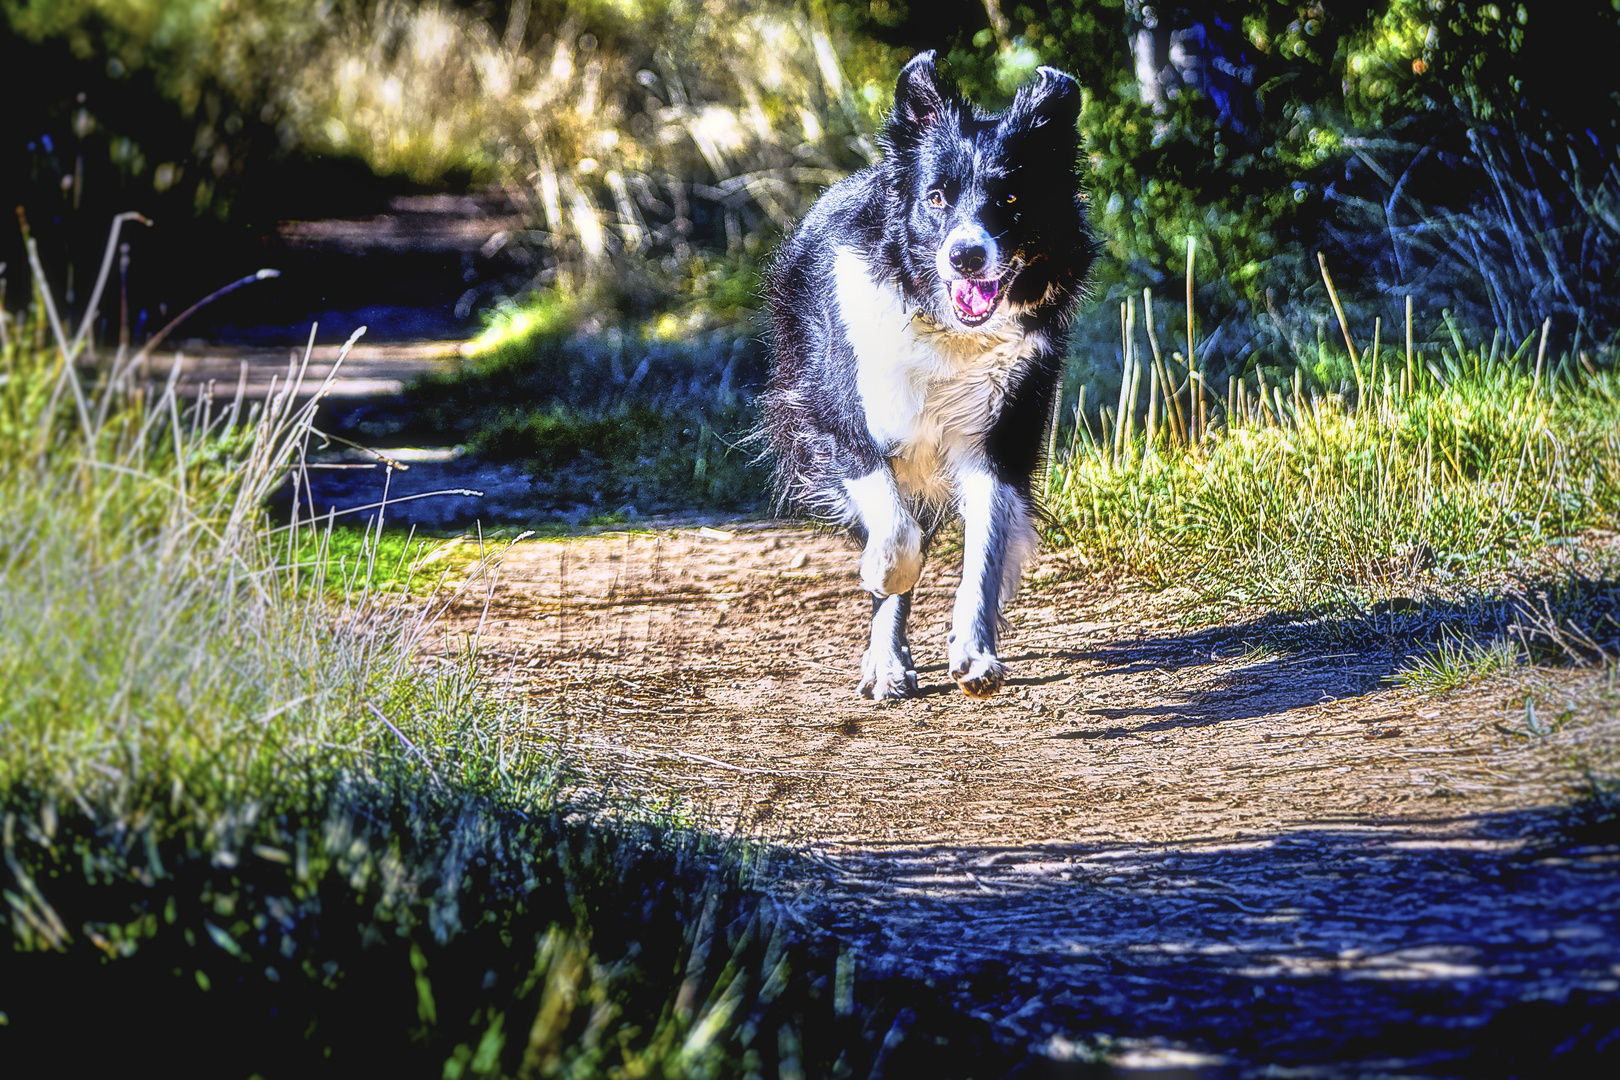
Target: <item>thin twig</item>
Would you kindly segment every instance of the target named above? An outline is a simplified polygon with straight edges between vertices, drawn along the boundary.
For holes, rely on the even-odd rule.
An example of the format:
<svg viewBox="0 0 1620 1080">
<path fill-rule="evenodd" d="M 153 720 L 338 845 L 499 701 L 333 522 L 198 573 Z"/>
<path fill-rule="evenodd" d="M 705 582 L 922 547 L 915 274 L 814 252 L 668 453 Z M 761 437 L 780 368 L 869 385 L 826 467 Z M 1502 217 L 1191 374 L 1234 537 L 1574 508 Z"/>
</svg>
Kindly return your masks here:
<svg viewBox="0 0 1620 1080">
<path fill-rule="evenodd" d="M 132 365 L 143 360 L 175 329 L 199 309 L 248 284 L 280 276 L 280 271 L 275 269 L 262 269 L 228 284 L 207 295 L 184 310 L 156 333 L 136 355 Z"/>
<path fill-rule="evenodd" d="M 70 347 L 46 276 L 38 254 L 37 244 L 28 230 L 23 208 L 19 206 L 16 212 L 23 232 L 27 257 L 55 339 L 61 355 L 61 368 L 43 417 L 41 436 L 43 440 L 53 416 L 64 385 L 71 386 L 82 429 L 87 441 L 93 438 L 93 427 L 87 403 L 72 367 Z"/>
<path fill-rule="evenodd" d="M 102 294 L 107 283 L 118 247 L 118 240 L 122 225 L 127 221 L 135 221 L 150 227 L 154 222 L 137 212 L 118 213 L 113 219 L 103 260 L 98 276 L 78 331 L 71 345 L 70 360 L 76 358 L 92 328 Z"/>
</svg>

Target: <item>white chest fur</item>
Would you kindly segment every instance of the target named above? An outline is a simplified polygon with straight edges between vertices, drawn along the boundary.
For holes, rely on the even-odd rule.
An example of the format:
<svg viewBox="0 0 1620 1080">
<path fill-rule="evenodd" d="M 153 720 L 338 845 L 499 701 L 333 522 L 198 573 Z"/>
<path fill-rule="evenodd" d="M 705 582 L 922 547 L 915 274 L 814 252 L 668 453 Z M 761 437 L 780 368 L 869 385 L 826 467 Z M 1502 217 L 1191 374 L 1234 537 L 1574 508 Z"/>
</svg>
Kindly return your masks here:
<svg viewBox="0 0 1620 1080">
<path fill-rule="evenodd" d="M 908 310 L 897 284 L 875 280 L 866 261 L 854 250 L 841 247 L 835 258 L 834 279 L 839 311 L 857 360 L 857 385 L 869 433 L 888 458 L 902 492 L 937 505 L 955 501 L 955 475 L 960 469 L 982 464 L 982 440 L 1001 407 L 1008 385 L 1043 343 L 1039 335 L 1025 333 L 1014 318 L 1000 318 L 985 333 L 957 333 L 940 329 Z"/>
</svg>

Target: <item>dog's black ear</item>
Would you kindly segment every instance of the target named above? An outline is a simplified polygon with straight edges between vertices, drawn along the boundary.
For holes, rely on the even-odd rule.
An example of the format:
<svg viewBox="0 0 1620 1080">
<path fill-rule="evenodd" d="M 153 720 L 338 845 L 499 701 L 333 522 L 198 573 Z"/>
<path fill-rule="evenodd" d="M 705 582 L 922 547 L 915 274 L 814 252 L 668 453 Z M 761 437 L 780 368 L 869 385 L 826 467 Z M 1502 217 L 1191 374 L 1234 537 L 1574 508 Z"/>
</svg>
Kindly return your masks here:
<svg viewBox="0 0 1620 1080">
<path fill-rule="evenodd" d="M 1054 124 L 1059 125 L 1059 130 L 1073 135 L 1081 106 L 1081 94 L 1079 85 L 1071 76 L 1055 68 L 1043 66 L 1037 69 L 1037 78 L 1019 90 L 1012 108 L 1013 113 L 1029 117 L 1033 127 L 1044 127 Z"/>
<path fill-rule="evenodd" d="M 920 132 L 939 120 L 947 109 L 951 96 L 950 92 L 941 82 L 935 63 L 935 52 L 931 50 L 918 54 L 907 63 L 899 75 L 896 88 L 894 109 L 889 123 Z"/>
</svg>

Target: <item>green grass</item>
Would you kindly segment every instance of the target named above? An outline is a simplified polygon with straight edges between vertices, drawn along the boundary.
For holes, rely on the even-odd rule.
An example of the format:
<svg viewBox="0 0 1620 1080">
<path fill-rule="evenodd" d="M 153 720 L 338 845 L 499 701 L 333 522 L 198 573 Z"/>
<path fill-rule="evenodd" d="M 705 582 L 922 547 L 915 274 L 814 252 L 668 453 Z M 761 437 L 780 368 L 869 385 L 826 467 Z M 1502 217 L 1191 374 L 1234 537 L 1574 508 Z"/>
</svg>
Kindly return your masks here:
<svg viewBox="0 0 1620 1080">
<path fill-rule="evenodd" d="M 294 546 L 288 562 L 298 568 L 300 587 L 319 588 L 331 597 L 345 598 L 367 592 L 413 596 L 431 595 L 452 582 L 460 582 L 478 569 L 505 544 L 494 535 L 482 538 L 475 534 L 441 537 L 420 535 L 413 529 L 400 528 L 375 531 L 372 522 L 362 526 L 347 525 L 300 527 L 292 541 Z"/>
<path fill-rule="evenodd" d="M 287 560 L 295 588 L 318 591 L 341 603 L 366 595 L 380 599 L 446 599 L 486 581 L 485 570 L 497 564 L 508 545 L 529 538 L 562 539 L 608 531 L 632 533 L 641 529 L 626 513 L 614 512 L 586 517 L 576 525 L 565 522 L 538 522 L 531 529 L 499 526 L 486 530 L 479 528 L 448 537 L 426 535 L 411 527 L 392 527 L 376 533 L 373 520 L 363 525 L 337 524 L 301 525 L 292 541 L 294 547 Z"/>
<path fill-rule="evenodd" d="M 864 1076 L 883 1055 L 899 1075 L 1001 1075 L 1016 1060 L 937 992 L 906 980 L 858 979 L 855 959 L 801 934 L 758 886 L 779 872 L 784 856 L 716 836 L 630 801 L 606 802 L 583 787 L 542 714 L 480 686 L 469 661 L 423 655 L 434 607 L 391 592 L 427 544 L 341 532 L 297 536 L 272 528 L 261 508 L 307 437 L 310 414 L 278 406 L 209 416 L 116 379 L 81 388 L 36 320 L 9 330 L 0 355 L 0 498 L 10 525 L 0 539 L 0 891 L 0 1055 L 97 1073 L 160 1054 L 170 1071 L 275 1075 L 624 1076 L 821 1075 L 846 1067 Z"/>
<path fill-rule="evenodd" d="M 1428 593 L 1523 564 L 1546 546 L 1593 528 L 1614 529 L 1620 504 L 1620 381 L 1610 368 L 1587 368 L 1570 357 L 1538 376 L 1528 361 L 1492 360 L 1483 349 L 1463 350 L 1460 341 L 1436 363 L 1417 355 L 1407 369 L 1399 357 L 1362 365 L 1366 388 L 1313 385 L 1312 377 L 1248 379 L 1243 405 L 1211 424 L 1207 438 L 1192 448 L 1170 440 L 1163 425 L 1151 447 L 1145 438 L 1096 442 L 1082 436 L 1055 462 L 1048 481 L 1049 537 L 1084 567 L 1127 573 L 1150 588 L 1191 587 L 1211 612 L 1247 605 L 1300 610 L 1332 605 L 1360 608 L 1387 596 Z"/>
<path fill-rule="evenodd" d="M 521 462 L 552 502 L 597 506 L 607 514 L 632 506 L 641 515 L 697 509 L 745 512 L 761 505 L 766 480 L 751 448 L 740 445 L 754 424 L 752 392 L 764 382 L 764 353 L 748 320 L 734 317 L 714 328 L 701 318 L 696 329 L 669 313 L 644 323 L 577 333 L 565 322 L 566 310 L 549 294 L 538 294 L 529 308 L 514 308 L 493 323 L 468 371 L 424 381 L 409 391 L 413 412 L 434 431 L 465 444 L 486 460 Z"/>
<path fill-rule="evenodd" d="M 1401 686 L 1436 694 L 1443 693 L 1487 678 L 1512 672 L 1520 663 L 1519 649 L 1514 643 L 1499 637 L 1479 642 L 1443 628 L 1439 643 L 1430 651 L 1410 658 L 1404 665 L 1390 676 L 1390 681 Z"/>
</svg>

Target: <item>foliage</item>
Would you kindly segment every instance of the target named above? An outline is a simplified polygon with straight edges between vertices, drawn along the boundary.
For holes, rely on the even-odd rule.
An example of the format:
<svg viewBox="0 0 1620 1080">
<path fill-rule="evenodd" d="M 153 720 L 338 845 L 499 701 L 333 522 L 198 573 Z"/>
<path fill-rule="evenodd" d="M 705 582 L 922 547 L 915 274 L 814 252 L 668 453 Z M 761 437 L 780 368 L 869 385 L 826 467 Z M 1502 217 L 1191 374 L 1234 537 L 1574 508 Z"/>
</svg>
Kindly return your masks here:
<svg viewBox="0 0 1620 1080">
<path fill-rule="evenodd" d="M 27 69 L 28 114 L 19 114 L 4 146 L 8 167 L 21 164 L 30 184 L 28 207 L 44 224 L 54 211 L 94 206 L 94 229 L 107 213 L 136 207 L 173 228 L 193 213 L 231 218 L 238 193 L 299 138 L 286 112 L 286 98 L 296 99 L 300 89 L 282 81 L 307 58 L 319 55 L 324 30 L 318 6 L 287 0 L 201 0 L 184 3 L 150 3 L 139 0 L 4 0 L 0 42 L 15 72 Z"/>
<path fill-rule="evenodd" d="M 266 532 L 260 504 L 288 466 L 310 412 L 292 413 L 286 399 L 251 412 L 230 409 L 207 424 L 195 410 L 186 418 L 171 388 L 150 404 L 129 386 L 128 367 L 81 410 L 58 351 L 35 350 L 29 326 L 6 346 L 0 403 L 9 437 L 0 448 L 0 498 L 27 524 L 0 544 L 0 679 L 8 688 L 0 707 L 7 750 L 0 758 L 0 785 L 77 797 L 91 813 L 160 796 L 216 808 L 218 799 L 259 797 L 284 767 L 308 775 L 332 769 L 352 754 L 369 755 L 380 743 L 372 708 L 392 713 L 401 729 L 422 738 L 475 718 L 466 681 L 420 679 L 411 657 L 423 624 L 404 612 L 345 620 L 329 617 L 321 602 L 288 593 L 287 544 Z"/>
<path fill-rule="evenodd" d="M 1317 253 L 1342 277 L 1350 324 L 1393 323 L 1403 297 L 1519 342 L 1545 326 L 1575 361 L 1598 354 L 1614 328 L 1612 283 L 1620 239 L 1617 93 L 1603 73 L 1620 36 L 1620 17 L 1602 3 L 1555 13 L 1521 5 L 1385 0 L 1379 4 L 1061 2 L 911 4 L 766 0 L 727 8 L 681 0 L 628 4 L 589 0 L 459 6 L 407 2 L 301 5 L 269 0 L 150 5 L 129 0 L 5 1 L 14 32 L 117 62 L 125 80 L 145 71 L 195 119 L 191 148 L 118 151 L 152 177 L 158 155 L 217 194 L 237 175 L 255 124 L 275 125 L 277 141 L 428 181 L 471 176 L 505 185 L 536 226 L 498 239 L 529 269 L 535 296 L 495 302 L 481 368 L 466 387 L 433 386 L 467 411 L 439 410 L 442 427 L 494 456 L 531 457 L 568 497 L 585 498 L 590 468 L 610 471 L 608 502 L 738 508 L 754 503 L 741 455 L 709 452 L 748 428 L 748 409 L 717 392 L 750 322 L 760 261 L 827 183 L 870 160 L 897 64 L 917 46 L 941 45 L 968 92 L 994 106 L 1042 61 L 1076 71 L 1087 91 L 1081 117 L 1093 220 L 1107 249 L 1096 290 L 1111 302 L 1171 284 L 1194 237 L 1193 336 L 1165 332 L 1168 369 L 1193 345 L 1205 383 L 1217 397 L 1229 376 L 1303 382 L 1331 394 L 1354 374 L 1334 345 Z M 1110 350 L 1112 302 L 1082 316 L 1066 388 L 1112 399 L 1127 358 Z M 39 173 L 78 193 L 65 145 Z M 99 123 L 88 106 L 63 106 L 69 127 Z M 647 380 L 604 376 L 646 360 Z"/>
<path fill-rule="evenodd" d="M 1410 293 L 1430 309 L 1448 306 L 1469 321 L 1494 322 L 1517 339 L 1553 316 L 1559 329 L 1606 337 L 1616 327 L 1608 282 L 1620 247 L 1620 172 L 1616 172 L 1617 101 L 1605 58 L 1620 41 L 1620 17 L 1600 4 L 1558 12 L 1532 6 L 1389 0 L 1381 5 L 1279 3 L 1274 0 L 1166 5 L 1116 1 L 1085 5 L 1035 2 L 994 6 L 1006 16 L 997 24 L 953 29 L 951 58 L 972 89 L 993 97 L 1036 63 L 1052 63 L 1078 73 L 1088 92 L 1082 116 L 1095 221 L 1115 265 L 1104 270 L 1110 298 L 1161 283 L 1193 235 L 1201 251 L 1199 305 L 1207 342 L 1231 358 L 1262 351 L 1280 361 L 1312 335 L 1323 297 L 1314 267 L 1316 250 L 1355 270 L 1356 291 L 1369 309 Z M 1540 74 L 1568 71 L 1573 85 Z"/>
<path fill-rule="evenodd" d="M 39 1060 L 44 1053 L 89 1069 L 111 1066 L 135 1053 L 161 1053 L 174 1071 L 352 1075 L 357 1068 L 411 1076 L 721 1076 L 760 1072 L 827 1076 L 839 1061 L 865 1071 L 883 1059 L 908 1074 L 948 1077 L 1001 1074 L 1017 1058 L 989 1040 L 988 1025 L 959 1016 L 928 988 L 901 980 L 856 980 L 853 955 L 804 941 L 788 916 L 745 884 L 768 867 L 747 853 L 649 824 L 608 824 L 417 784 L 380 785 L 357 778 L 331 789 L 313 785 L 290 801 L 251 802 L 217 816 L 149 804 L 94 821 L 46 800 L 28 807 L 12 791 L 4 821 L 11 904 L 0 973 L 6 987 L 29 987 L 27 998 L 7 996 L 0 1044 L 14 1060 Z M 73 1040 L 88 1013 L 99 1016 L 97 1041 Z"/>
<path fill-rule="evenodd" d="M 1155 587 L 1189 585 L 1210 601 L 1301 609 L 1373 599 L 1499 568 L 1554 540 L 1591 528 L 1613 528 L 1620 499 L 1620 387 L 1611 371 L 1586 368 L 1567 355 L 1544 372 L 1526 349 L 1505 358 L 1498 345 L 1465 347 L 1460 336 L 1437 360 L 1388 354 L 1363 358 L 1364 391 L 1346 396 L 1336 373 L 1322 386 L 1297 368 L 1291 380 L 1280 370 L 1261 366 L 1243 382 L 1240 399 L 1206 443 L 1187 449 L 1167 426 L 1123 446 L 1076 436 L 1071 454 L 1054 469 L 1048 491 L 1052 538 L 1087 565 L 1134 573 Z"/>
<path fill-rule="evenodd" d="M 278 0 L 205 0 L 174 6 L 123 0 L 5 0 L 9 25 L 31 41 L 68 40 L 77 56 L 102 58 L 126 80 L 143 72 L 198 125 L 189 151 L 117 144 L 122 167 L 167 187 L 183 176 L 202 206 L 249 160 L 248 141 L 271 126 L 281 146 L 357 156 L 377 170 L 431 182 L 456 174 L 504 184 L 527 204 L 538 228 L 508 240 L 533 261 L 536 284 L 606 288 L 600 306 L 650 305 L 680 293 L 694 266 L 724 256 L 751 266 L 826 184 L 875 156 L 871 136 L 887 105 L 897 64 L 916 47 L 941 43 L 968 91 L 994 104 L 1043 61 L 1078 72 L 1087 92 L 1082 118 L 1096 222 L 1112 257 L 1102 284 L 1131 291 L 1160 282 L 1192 234 L 1205 254 L 1198 303 L 1225 354 L 1283 353 L 1309 333 L 1320 296 L 1310 267 L 1317 249 L 1359 270 L 1358 296 L 1389 299 L 1407 293 L 1521 337 L 1548 317 L 1602 339 L 1614 329 L 1605 289 L 1620 242 L 1616 96 L 1605 63 L 1620 39 L 1620 16 L 1600 3 L 1554 13 L 1520 5 L 1387 0 L 1378 5 L 1267 0 L 1150 5 L 1131 0 L 924 5 L 894 2 L 807 4 L 768 0 L 722 9 L 688 0 L 626 4 L 587 0 L 458 7 L 407 2 L 307 5 Z M 74 111 L 71 125 L 95 127 L 94 104 Z"/>
<path fill-rule="evenodd" d="M 681 318 L 671 313 L 642 326 L 610 327 L 591 333 L 570 334 L 542 314 L 549 309 L 543 296 L 535 320 L 518 313 L 506 319 L 505 326 L 536 324 L 541 328 L 510 335 L 491 333 L 470 372 L 429 380 L 411 390 L 412 405 L 427 424 L 490 459 L 521 461 L 546 485 L 553 501 L 614 509 L 632 505 L 641 515 L 694 506 L 734 511 L 758 506 L 764 482 L 750 450 L 740 444 L 754 423 L 752 393 L 764 380 L 764 355 L 748 324 L 704 331 L 701 308 Z"/>
<path fill-rule="evenodd" d="M 510 250 L 531 263 L 536 286 L 603 290 L 598 306 L 655 307 L 727 258 L 752 264 L 779 231 L 789 229 L 823 187 L 877 154 L 867 136 L 884 102 L 876 89 L 896 67 L 895 49 L 850 38 L 793 3 L 763 0 L 738 7 L 674 0 L 629 4 L 594 0 L 558 3 L 518 1 L 496 10 L 401 2 L 310 5 L 279 0 L 203 0 L 185 5 L 153 5 L 127 0 L 75 0 L 66 4 L 8 0 L 4 8 L 13 31 L 37 42 L 66 38 L 81 57 L 103 57 L 126 78 L 151 69 L 158 89 L 198 120 L 195 161 L 158 164 L 147 150 L 121 144 L 120 158 L 160 187 L 195 182 L 198 206 L 210 205 L 216 181 L 239 174 L 252 153 L 247 140 L 270 124 L 283 148 L 358 157 L 379 172 L 435 183 L 456 175 L 504 185 L 532 216 L 536 227 L 505 238 Z M 97 120 L 87 105 L 74 123 L 92 129 Z M 57 171 L 72 186 L 72 168 Z"/>
</svg>

